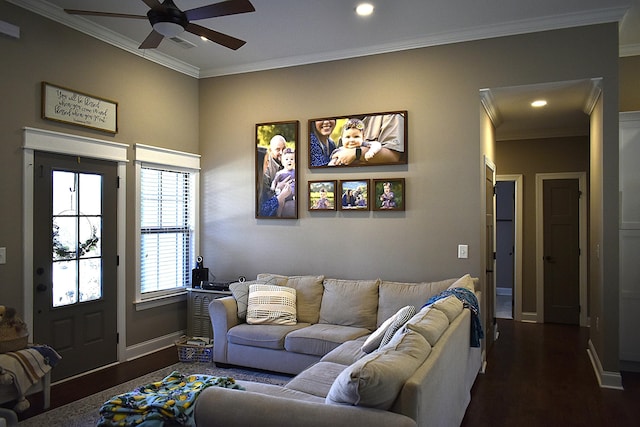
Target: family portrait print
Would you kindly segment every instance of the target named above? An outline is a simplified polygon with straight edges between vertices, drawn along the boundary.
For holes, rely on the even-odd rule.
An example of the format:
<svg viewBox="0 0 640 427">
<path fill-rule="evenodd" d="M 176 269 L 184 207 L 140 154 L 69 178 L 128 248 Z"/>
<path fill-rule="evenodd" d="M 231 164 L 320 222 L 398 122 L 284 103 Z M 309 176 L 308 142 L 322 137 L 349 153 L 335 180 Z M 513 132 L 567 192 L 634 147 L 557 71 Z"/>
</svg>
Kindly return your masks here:
<svg viewBox="0 0 640 427">
<path fill-rule="evenodd" d="M 405 182 L 404 178 L 394 178 L 390 179 L 373 179 L 373 191 L 374 195 L 373 210 L 380 211 L 390 210 L 403 211 L 405 210 Z"/>
<path fill-rule="evenodd" d="M 296 170 L 298 162 L 297 146 L 299 122 L 295 121 L 256 124 L 256 144 L 255 167 L 256 189 L 256 218 L 284 219 L 298 218 L 298 208 L 297 203 L 298 197 L 296 181 L 297 175 Z"/>
<path fill-rule="evenodd" d="M 340 192 L 341 196 L 339 205 L 341 210 L 369 210 L 369 180 L 346 180 L 344 181 L 340 181 Z"/>
<path fill-rule="evenodd" d="M 407 111 L 395 111 L 391 112 L 374 113 L 313 119 L 309 120 L 309 168 L 374 166 L 379 165 L 407 164 Z"/>
<path fill-rule="evenodd" d="M 336 180 L 331 180 L 329 181 L 309 181 L 308 184 L 309 188 L 308 192 L 309 210 L 337 210 L 335 193 L 336 191 Z"/>
</svg>

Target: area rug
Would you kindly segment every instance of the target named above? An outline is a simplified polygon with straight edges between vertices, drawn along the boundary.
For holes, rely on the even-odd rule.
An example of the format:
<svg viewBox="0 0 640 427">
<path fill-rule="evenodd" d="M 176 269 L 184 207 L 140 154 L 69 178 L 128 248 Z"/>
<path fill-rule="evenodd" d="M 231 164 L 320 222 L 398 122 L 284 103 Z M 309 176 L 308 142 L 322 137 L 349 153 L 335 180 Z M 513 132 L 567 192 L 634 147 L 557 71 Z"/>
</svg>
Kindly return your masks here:
<svg viewBox="0 0 640 427">
<path fill-rule="evenodd" d="M 238 368 L 218 368 L 214 364 L 204 363 L 177 363 L 167 367 L 97 393 L 72 403 L 51 410 L 20 422 L 19 426 L 32 427 L 51 426 L 80 427 L 95 426 L 100 418 L 99 409 L 107 400 L 116 395 L 130 391 L 139 386 L 161 380 L 174 371 L 186 374 L 196 373 L 217 376 L 231 377 L 237 380 L 244 380 L 279 385 L 284 385 L 292 378 L 290 376 Z"/>
</svg>

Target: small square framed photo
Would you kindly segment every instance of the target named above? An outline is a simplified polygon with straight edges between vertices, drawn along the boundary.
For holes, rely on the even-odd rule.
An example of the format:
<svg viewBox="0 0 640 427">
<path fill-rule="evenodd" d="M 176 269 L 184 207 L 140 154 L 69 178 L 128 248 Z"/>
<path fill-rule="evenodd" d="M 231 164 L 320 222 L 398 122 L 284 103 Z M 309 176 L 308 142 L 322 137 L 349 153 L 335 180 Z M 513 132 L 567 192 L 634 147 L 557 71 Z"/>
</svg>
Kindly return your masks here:
<svg viewBox="0 0 640 427">
<path fill-rule="evenodd" d="M 369 182 L 368 178 L 363 180 L 346 180 L 340 181 L 340 197 L 339 210 L 369 210 Z"/>
<path fill-rule="evenodd" d="M 389 210 L 401 211 L 405 210 L 405 178 L 393 178 L 391 179 L 373 179 L 373 187 L 374 199 L 372 204 L 374 211 L 391 211 Z"/>
<path fill-rule="evenodd" d="M 328 181 L 308 181 L 308 195 L 309 205 L 308 210 L 312 211 L 317 210 L 331 210 L 335 211 L 337 207 L 336 202 L 336 190 L 337 180 L 330 180 Z"/>
</svg>

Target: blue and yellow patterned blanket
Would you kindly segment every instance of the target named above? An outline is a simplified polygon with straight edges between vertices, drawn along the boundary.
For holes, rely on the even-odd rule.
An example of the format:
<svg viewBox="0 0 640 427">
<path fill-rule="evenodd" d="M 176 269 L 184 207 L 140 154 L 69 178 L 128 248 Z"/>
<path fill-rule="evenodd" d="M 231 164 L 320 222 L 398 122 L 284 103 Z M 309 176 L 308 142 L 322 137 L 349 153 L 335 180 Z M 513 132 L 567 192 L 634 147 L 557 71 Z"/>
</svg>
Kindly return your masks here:
<svg viewBox="0 0 640 427">
<path fill-rule="evenodd" d="M 184 375 L 175 371 L 162 380 L 139 387 L 133 391 L 115 396 L 103 404 L 100 410 L 100 419 L 97 426 L 132 426 L 155 427 L 168 425 L 195 426 L 193 418 L 193 410 L 196 397 L 207 387 L 214 386 L 237 389 L 243 389 L 233 378 L 204 375 Z"/>
</svg>

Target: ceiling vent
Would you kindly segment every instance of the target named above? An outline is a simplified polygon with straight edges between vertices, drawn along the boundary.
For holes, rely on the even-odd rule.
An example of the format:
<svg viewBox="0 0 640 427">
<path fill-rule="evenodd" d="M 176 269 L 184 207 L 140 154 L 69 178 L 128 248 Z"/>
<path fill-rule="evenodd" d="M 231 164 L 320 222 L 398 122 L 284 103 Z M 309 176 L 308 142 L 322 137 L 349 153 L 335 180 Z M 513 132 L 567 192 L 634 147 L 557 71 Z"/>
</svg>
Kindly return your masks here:
<svg viewBox="0 0 640 427">
<path fill-rule="evenodd" d="M 190 49 L 196 47 L 197 47 L 197 45 L 191 42 L 177 36 L 172 37 L 168 38 L 185 49 Z"/>
</svg>

